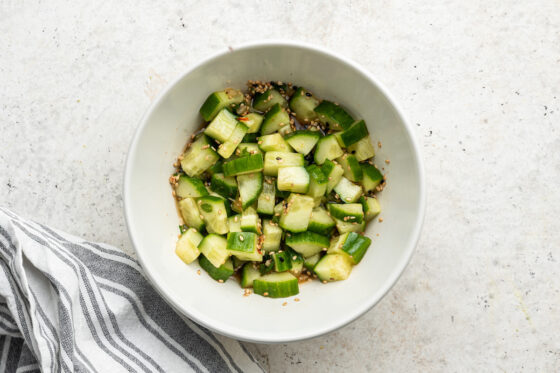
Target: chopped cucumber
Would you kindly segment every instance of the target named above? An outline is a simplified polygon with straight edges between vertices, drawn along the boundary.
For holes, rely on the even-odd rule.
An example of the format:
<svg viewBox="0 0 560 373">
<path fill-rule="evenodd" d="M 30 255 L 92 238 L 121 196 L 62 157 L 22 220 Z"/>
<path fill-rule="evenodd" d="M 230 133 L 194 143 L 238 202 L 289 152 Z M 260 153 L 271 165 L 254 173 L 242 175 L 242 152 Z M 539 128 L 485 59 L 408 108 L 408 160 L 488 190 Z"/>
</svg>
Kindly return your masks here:
<svg viewBox="0 0 560 373">
<path fill-rule="evenodd" d="M 262 190 L 258 198 L 257 203 L 257 211 L 259 214 L 272 215 L 274 214 L 275 199 L 276 189 L 275 184 L 273 178 L 265 177 L 265 182 L 263 183 Z"/>
<path fill-rule="evenodd" d="M 228 231 L 231 232 L 241 232 L 241 215 L 237 214 L 228 218 Z"/>
<path fill-rule="evenodd" d="M 368 197 L 362 196 L 359 201 L 362 204 L 365 216 L 365 220 L 368 221 L 372 220 L 375 217 L 381 212 L 381 208 L 379 203 L 377 199 L 372 197 Z"/>
<path fill-rule="evenodd" d="M 238 123 L 230 136 L 227 141 L 222 144 L 218 145 L 218 154 L 224 158 L 229 158 L 233 154 L 237 147 L 242 141 L 248 129 L 246 125 L 241 123 Z"/>
<path fill-rule="evenodd" d="M 242 209 L 246 209 L 249 206 L 253 205 L 257 200 L 262 190 L 263 186 L 263 175 L 259 172 L 254 173 L 246 174 L 237 176 L 237 181 L 239 188 L 239 192 L 242 205 Z"/>
<path fill-rule="evenodd" d="M 215 173 L 211 178 L 211 189 L 218 194 L 226 198 L 235 198 L 237 194 L 238 189 L 237 180 L 233 177 L 225 177 L 223 173 Z"/>
<path fill-rule="evenodd" d="M 282 272 L 290 270 L 292 267 L 291 259 L 289 253 L 286 251 L 277 251 L 279 252 L 275 252 L 271 253 L 273 262 L 274 264 L 274 270 L 277 272 Z"/>
<path fill-rule="evenodd" d="M 330 160 L 326 160 L 321 169 L 327 178 L 327 188 L 326 193 L 330 193 L 334 187 L 338 184 L 343 176 L 344 172 L 343 168 L 339 164 L 334 162 Z"/>
<path fill-rule="evenodd" d="M 351 126 L 354 120 L 345 110 L 336 104 L 327 100 L 323 100 L 314 110 L 318 115 L 318 119 L 327 126 L 331 129 L 346 129 Z"/>
<path fill-rule="evenodd" d="M 281 152 L 266 152 L 264 158 L 264 174 L 268 176 L 278 176 L 278 169 L 283 167 L 298 166 L 304 166 L 304 158 L 302 154 L 297 153 Z"/>
<path fill-rule="evenodd" d="M 205 237 L 201 241 L 198 246 L 199 250 L 207 260 L 211 262 L 214 267 L 219 267 L 224 264 L 229 257 L 230 253 L 227 249 L 227 240 L 223 237 L 219 235 L 215 234 L 210 234 Z"/>
<path fill-rule="evenodd" d="M 342 234 L 350 232 L 363 232 L 365 228 L 366 221 L 364 220 L 362 223 L 348 222 L 342 220 L 336 219 L 334 219 L 335 221 L 336 226 L 337 230 L 340 234 Z"/>
<path fill-rule="evenodd" d="M 299 253 L 304 257 L 309 257 L 314 255 L 328 248 L 330 244 L 329 238 L 325 236 L 309 231 L 299 233 L 290 235 L 286 237 L 286 244 L 290 247 L 295 251 Z"/>
<path fill-rule="evenodd" d="M 210 177 L 216 173 L 223 173 L 223 161 L 224 160 L 220 159 L 205 171 L 208 175 Z"/>
<path fill-rule="evenodd" d="M 241 221 L 241 230 L 245 232 L 252 232 L 260 234 L 261 232 L 261 220 L 258 215 L 256 211 L 253 207 L 249 207 L 243 211 Z"/>
<path fill-rule="evenodd" d="M 318 141 L 314 155 L 314 159 L 317 164 L 321 165 L 327 160 L 332 160 L 337 158 L 343 155 L 343 151 L 339 145 L 334 135 L 330 135 L 323 137 Z"/>
<path fill-rule="evenodd" d="M 371 158 L 375 156 L 375 149 L 371 142 L 370 136 L 366 136 L 357 142 L 347 148 L 348 152 L 355 155 L 359 162 L 361 162 Z"/>
<path fill-rule="evenodd" d="M 257 113 L 250 113 L 238 119 L 248 127 L 248 134 L 260 132 L 259 131 L 264 118 L 263 116 Z"/>
<path fill-rule="evenodd" d="M 205 129 L 204 132 L 207 136 L 211 137 L 217 140 L 221 143 L 225 143 L 229 139 L 237 125 L 239 123 L 235 115 L 226 109 L 222 109 L 210 123 Z"/>
<path fill-rule="evenodd" d="M 288 191 L 296 193 L 307 193 L 308 189 L 309 189 L 310 179 L 309 175 L 304 167 L 283 167 L 278 170 L 278 177 L 277 182 L 278 186 L 278 190 L 283 191 Z"/>
<path fill-rule="evenodd" d="M 223 169 L 225 176 L 233 176 L 259 172 L 263 170 L 263 158 L 262 154 L 253 154 L 251 155 L 242 157 L 231 160 L 223 164 Z"/>
<path fill-rule="evenodd" d="M 252 143 L 256 142 L 259 136 L 259 134 L 257 133 L 247 133 L 244 137 L 243 139 L 243 143 Z"/>
<path fill-rule="evenodd" d="M 356 202 L 363 193 L 362 188 L 359 186 L 353 183 L 346 178 L 342 177 L 339 183 L 334 187 L 334 191 L 339 195 L 341 200 L 346 203 L 352 203 Z"/>
<path fill-rule="evenodd" d="M 313 270 L 315 266 L 321 258 L 321 253 L 317 254 L 307 258 L 304 258 L 304 267 L 310 271 L 314 271 Z"/>
<path fill-rule="evenodd" d="M 257 144 L 251 143 L 246 143 L 244 142 L 239 144 L 237 148 L 236 155 L 238 155 L 242 157 L 251 155 L 256 154 L 262 154 L 262 152 Z"/>
<path fill-rule="evenodd" d="M 181 175 L 175 187 L 176 195 L 181 198 L 192 197 L 196 198 L 208 195 L 208 191 L 204 185 L 203 181 L 197 178 L 192 178 L 185 175 Z"/>
<path fill-rule="evenodd" d="M 354 155 L 345 154 L 341 157 L 336 160 L 340 164 L 343 169 L 345 177 L 354 182 L 358 182 L 362 181 L 363 177 L 362 165 L 358 161 Z"/>
<path fill-rule="evenodd" d="M 283 232 L 281 228 L 275 223 L 270 220 L 264 220 L 263 225 L 263 234 L 264 238 L 263 243 L 263 250 L 267 252 L 279 250 Z"/>
<path fill-rule="evenodd" d="M 300 254 L 288 248 L 286 248 L 286 254 L 287 252 L 290 259 L 291 265 L 291 267 L 290 272 L 296 276 L 300 275 L 303 269 L 304 259 Z"/>
<path fill-rule="evenodd" d="M 203 134 L 196 139 L 182 156 L 181 165 L 182 170 L 190 177 L 194 177 L 200 175 L 218 161 L 220 157 L 212 148 L 208 137 Z"/>
<path fill-rule="evenodd" d="M 176 249 L 175 251 L 176 255 L 180 257 L 183 262 L 189 264 L 196 260 L 200 254 L 198 246 L 204 237 L 194 228 L 189 228 L 186 232 L 182 234 L 176 244 Z"/>
<path fill-rule="evenodd" d="M 335 221 L 330 217 L 328 211 L 322 207 L 315 207 L 312 211 L 311 217 L 309 222 L 308 229 L 310 231 L 324 235 L 329 235 L 332 231 L 335 225 Z"/>
<path fill-rule="evenodd" d="M 337 132 L 335 136 L 341 147 L 348 147 L 356 143 L 360 140 L 369 135 L 366 124 L 363 120 L 360 120 L 355 122 L 347 129 L 341 132 Z"/>
<path fill-rule="evenodd" d="M 260 272 L 256 267 L 257 266 L 253 263 L 246 263 L 243 267 L 241 275 L 241 286 L 244 288 L 252 288 L 254 280 L 255 280 L 261 277 Z"/>
<path fill-rule="evenodd" d="M 268 152 L 272 151 L 287 152 L 292 152 L 292 148 L 284 139 L 279 133 L 275 133 L 267 135 L 261 136 L 259 139 L 259 146 L 262 151 Z"/>
<path fill-rule="evenodd" d="M 227 215 L 225 204 L 225 200 L 221 198 L 212 196 L 206 196 L 198 199 L 198 209 L 206 226 L 207 231 L 210 233 L 225 234 L 228 232 Z"/>
<path fill-rule="evenodd" d="M 368 163 L 362 165 L 363 174 L 362 185 L 365 191 L 366 192 L 373 191 L 383 180 L 383 175 L 375 166 Z"/>
<path fill-rule="evenodd" d="M 255 233 L 249 232 L 230 232 L 227 236 L 227 250 L 234 256 L 241 260 L 250 261 L 262 261 L 262 254 L 258 248 L 258 237 Z"/>
<path fill-rule="evenodd" d="M 212 278 L 217 281 L 221 282 L 225 282 L 233 275 L 234 271 L 232 260 L 228 258 L 224 263 L 218 267 L 214 266 L 212 262 L 202 254 L 199 258 L 199 264 L 210 276 Z"/>
<path fill-rule="evenodd" d="M 291 232 L 303 232 L 307 230 L 312 210 L 314 206 L 314 201 L 312 197 L 292 193 L 287 200 L 287 208 L 282 212 L 279 223 L 282 228 Z"/>
<path fill-rule="evenodd" d="M 327 254 L 318 262 L 314 268 L 314 272 L 317 274 L 318 278 L 322 281 L 338 281 L 347 279 L 352 269 L 352 264 L 350 260 L 347 255 L 335 254 Z"/>
<path fill-rule="evenodd" d="M 332 240 L 327 253 L 330 254 L 343 254 L 348 256 L 352 264 L 356 265 L 361 261 L 371 243 L 371 239 L 354 232 L 348 232 Z"/>
<path fill-rule="evenodd" d="M 330 214 L 333 218 L 341 220 L 345 222 L 356 223 L 362 223 L 364 218 L 364 214 L 363 207 L 361 203 L 350 203 L 346 204 L 328 204 Z"/>
<path fill-rule="evenodd" d="M 257 110 L 262 112 L 266 112 L 274 106 L 277 105 L 283 108 L 287 108 L 288 104 L 287 100 L 275 89 L 270 89 L 261 94 L 256 94 L 253 102 L 253 108 Z"/>
<path fill-rule="evenodd" d="M 285 127 L 290 128 L 290 119 L 289 115 L 284 107 L 279 104 L 275 104 L 277 105 L 272 106 L 265 116 L 261 128 L 261 134 L 265 135 L 273 133 Z"/>
<path fill-rule="evenodd" d="M 222 109 L 242 102 L 244 98 L 242 91 L 231 89 L 227 89 L 225 90 L 212 93 L 206 100 L 200 109 L 200 112 L 204 120 L 207 122 L 211 121 Z"/>
<path fill-rule="evenodd" d="M 316 165 L 311 165 L 306 167 L 306 170 L 309 175 L 309 186 L 307 194 L 315 198 L 324 196 L 327 189 L 328 182 L 327 178 L 321 169 L 321 168 Z"/>
<path fill-rule="evenodd" d="M 185 223 L 188 227 L 194 228 L 200 231 L 204 228 L 205 225 L 200 213 L 196 201 L 192 198 L 188 197 L 179 201 L 179 209 Z"/>
<path fill-rule="evenodd" d="M 254 293 L 272 298 L 280 298 L 293 296 L 299 293 L 298 279 L 295 276 L 288 272 L 283 272 L 281 273 L 274 273 L 268 274 L 254 280 L 253 284 Z"/>
<path fill-rule="evenodd" d="M 301 123 L 307 123 L 317 118 L 317 114 L 314 110 L 319 104 L 319 100 L 315 98 L 312 94 L 301 87 L 299 87 L 295 92 L 292 97 L 289 103 L 289 106 L 292 112 Z"/>
<path fill-rule="evenodd" d="M 321 137 L 321 133 L 317 131 L 305 130 L 300 130 L 293 132 L 286 135 L 285 139 L 290 146 L 299 153 L 303 154 L 304 156 L 310 153 L 313 149 Z"/>
</svg>

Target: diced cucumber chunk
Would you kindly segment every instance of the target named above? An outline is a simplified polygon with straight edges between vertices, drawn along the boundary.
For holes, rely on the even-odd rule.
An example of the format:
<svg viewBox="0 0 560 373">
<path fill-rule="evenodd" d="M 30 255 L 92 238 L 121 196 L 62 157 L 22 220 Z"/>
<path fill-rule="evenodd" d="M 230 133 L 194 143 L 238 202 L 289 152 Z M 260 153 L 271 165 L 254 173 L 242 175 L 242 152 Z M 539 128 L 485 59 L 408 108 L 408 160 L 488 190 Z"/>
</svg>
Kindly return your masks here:
<svg viewBox="0 0 560 373">
<path fill-rule="evenodd" d="M 282 191 L 288 191 L 296 193 L 307 193 L 309 187 L 310 179 L 309 175 L 304 167 L 283 167 L 278 170 L 278 180 L 277 178 L 278 189 Z"/>
<path fill-rule="evenodd" d="M 274 273 L 268 274 L 254 280 L 253 285 L 254 293 L 272 298 L 280 298 L 293 296 L 299 293 L 298 279 L 289 272 L 284 272 L 280 273 Z"/>
<path fill-rule="evenodd" d="M 212 148 L 208 137 L 202 134 L 195 140 L 182 156 L 181 165 L 182 170 L 189 176 L 192 177 L 198 176 L 208 169 L 218 161 L 220 157 Z"/>
<path fill-rule="evenodd" d="M 259 172 L 263 170 L 263 158 L 262 154 L 255 154 L 246 156 L 234 159 L 223 164 L 223 169 L 225 176 L 233 176 L 252 173 Z"/>
<path fill-rule="evenodd" d="M 233 264 L 234 270 L 235 271 L 239 270 L 246 262 L 246 261 L 236 258 L 238 257 L 233 256 L 229 257 L 231 258 Z"/>
<path fill-rule="evenodd" d="M 261 134 L 264 135 L 270 134 L 276 132 L 285 127 L 290 128 L 290 119 L 289 115 L 285 109 L 280 104 L 276 104 L 270 108 L 270 109 L 265 115 L 261 128 Z"/>
<path fill-rule="evenodd" d="M 231 89 L 227 89 L 225 90 L 212 93 L 206 100 L 200 109 L 200 112 L 205 122 L 209 122 L 223 109 L 242 102 L 244 98 L 242 91 Z"/>
<path fill-rule="evenodd" d="M 223 173 L 215 173 L 211 178 L 211 189 L 218 194 L 226 198 L 235 198 L 237 194 L 238 189 L 237 180 L 233 177 L 225 177 Z"/>
<path fill-rule="evenodd" d="M 236 257 L 241 260 L 250 261 L 262 261 L 262 254 L 258 248 L 258 237 L 255 233 L 249 232 L 229 232 L 227 238 L 227 249 L 230 253 Z"/>
<path fill-rule="evenodd" d="M 338 184 L 334 187 L 334 191 L 338 194 L 343 202 L 348 203 L 352 203 L 356 202 L 363 193 L 362 188 L 359 186 L 353 183 L 345 177 L 342 177 Z"/>
<path fill-rule="evenodd" d="M 208 195 L 208 192 L 205 187 L 203 181 L 197 178 L 192 178 L 185 175 L 180 175 L 179 179 L 175 188 L 176 195 L 181 198 L 192 197 L 196 198 Z"/>
<path fill-rule="evenodd" d="M 292 267 L 291 259 L 289 253 L 286 251 L 279 251 L 271 253 L 273 262 L 274 264 L 274 270 L 277 272 L 282 272 L 290 270 Z"/>
<path fill-rule="evenodd" d="M 308 230 L 322 235 L 329 235 L 332 231 L 335 225 L 335 221 L 330 217 L 326 209 L 322 207 L 315 207 L 312 212 L 308 227 Z"/>
<path fill-rule="evenodd" d="M 314 110 L 319 104 L 319 100 L 314 97 L 310 92 L 301 87 L 299 87 L 295 92 L 292 97 L 289 103 L 289 106 L 292 112 L 301 123 L 307 123 L 317 118 L 317 114 Z"/>
<path fill-rule="evenodd" d="M 315 198 L 324 196 L 327 189 L 328 182 L 327 178 L 321 169 L 321 168 L 316 165 L 311 165 L 306 167 L 306 170 L 309 175 L 309 186 L 307 194 Z"/>
<path fill-rule="evenodd" d="M 350 232 L 363 232 L 365 228 L 366 221 L 365 220 L 360 223 L 356 223 L 346 222 L 342 220 L 336 219 L 334 219 L 335 221 L 336 226 L 337 230 L 340 234 L 342 234 Z"/>
<path fill-rule="evenodd" d="M 257 110 L 262 112 L 266 112 L 274 106 L 277 105 L 283 108 L 287 108 L 288 104 L 287 100 L 275 89 L 270 89 L 262 93 L 256 94 L 253 101 L 253 108 Z"/>
<path fill-rule="evenodd" d="M 229 139 L 237 125 L 239 123 L 235 115 L 226 109 L 222 109 L 210 123 L 205 129 L 204 132 L 206 135 L 215 139 L 222 143 L 224 143 Z"/>
<path fill-rule="evenodd" d="M 368 163 L 364 163 L 366 164 L 362 164 L 363 177 L 362 181 L 362 185 L 365 191 L 368 192 L 374 190 L 383 180 L 383 175 L 375 166 Z"/>
<path fill-rule="evenodd" d="M 302 154 L 297 153 L 281 152 L 266 152 L 264 158 L 264 174 L 268 176 L 278 176 L 278 169 L 283 167 L 298 166 L 304 166 L 304 158 Z"/>
<path fill-rule="evenodd" d="M 341 236 L 334 238 L 332 240 L 327 253 L 330 254 L 341 254 L 348 255 L 353 265 L 358 264 L 362 259 L 371 243 L 371 239 L 354 232 L 350 232 L 341 235 Z"/>
<path fill-rule="evenodd" d="M 225 200 L 222 198 L 211 196 L 206 196 L 198 199 L 198 209 L 205 223 L 207 231 L 210 233 L 225 234 L 228 232 L 227 215 L 227 211 L 225 205 Z"/>
<path fill-rule="evenodd" d="M 343 155 L 344 153 L 337 141 L 335 135 L 329 135 L 319 139 L 316 148 L 314 155 L 314 159 L 317 164 L 321 165 L 327 160 L 332 160 L 337 158 Z"/>
<path fill-rule="evenodd" d="M 356 223 L 362 223 L 364 216 L 363 207 L 361 203 L 350 203 L 346 204 L 329 204 L 328 206 L 331 217 L 341 220 L 345 222 Z"/>
<path fill-rule="evenodd" d="M 352 268 L 352 263 L 347 255 L 337 254 L 327 254 L 318 262 L 314 268 L 314 272 L 317 274 L 318 278 L 322 281 L 338 281 L 347 279 L 351 272 Z"/>
<path fill-rule="evenodd" d="M 258 215 L 256 211 L 253 207 L 249 207 L 243 211 L 241 221 L 241 230 L 244 232 L 252 232 L 260 234 L 261 232 L 261 220 Z"/>
<path fill-rule="evenodd" d="M 361 164 L 358 161 L 354 155 L 345 154 L 341 157 L 336 160 L 340 164 L 344 171 L 344 176 L 350 180 L 354 182 L 358 182 L 362 181 L 363 177 L 363 173 Z"/>
<path fill-rule="evenodd" d="M 303 269 L 304 259 L 300 254 L 292 250 L 287 248 L 285 252 L 288 253 L 290 259 L 291 265 L 291 267 L 290 272 L 296 276 L 300 275 Z"/>
<path fill-rule="evenodd" d="M 242 157 L 251 155 L 256 154 L 262 154 L 262 152 L 257 144 L 244 142 L 239 144 L 237 148 L 236 155 L 238 155 Z"/>
<path fill-rule="evenodd" d="M 261 277 L 260 272 L 256 267 L 257 266 L 253 263 L 246 263 L 243 267 L 241 275 L 241 286 L 244 288 L 252 288 L 254 280 L 255 280 Z"/>
<path fill-rule="evenodd" d="M 258 133 L 248 133 L 244 136 L 243 141 L 243 143 L 254 143 L 256 142 L 259 135 Z"/>
<path fill-rule="evenodd" d="M 324 100 L 313 110 L 318 114 L 318 118 L 322 123 L 326 125 L 331 129 L 345 129 L 351 126 L 354 121 L 354 119 L 341 107 L 332 102 Z"/>
<path fill-rule="evenodd" d="M 235 215 L 228 218 L 228 231 L 231 232 L 241 232 L 241 215 L 237 214 L 239 215 Z"/>
<path fill-rule="evenodd" d="M 292 148 L 284 139 L 279 133 L 275 133 L 267 135 L 261 136 L 259 139 L 259 146 L 262 151 L 268 152 L 273 151 L 288 152 L 292 152 Z"/>
<path fill-rule="evenodd" d="M 330 244 L 329 238 L 325 236 L 309 231 L 298 233 L 287 236 L 285 241 L 287 246 L 291 247 L 295 251 L 299 253 L 304 257 L 309 257 L 314 255 L 328 248 Z"/>
<path fill-rule="evenodd" d="M 223 161 L 224 160 L 220 159 L 205 171 L 208 175 L 210 177 L 215 174 L 218 173 L 223 173 Z"/>
<path fill-rule="evenodd" d="M 366 124 L 363 120 L 360 120 L 355 122 L 347 129 L 341 132 L 337 132 L 335 136 L 341 147 L 348 147 L 356 143 L 360 140 L 369 135 Z"/>
<path fill-rule="evenodd" d="M 282 228 L 291 232 L 303 232 L 307 230 L 312 210 L 314 206 L 314 201 L 312 197 L 292 193 L 288 198 L 286 209 L 282 212 L 279 223 Z"/>
<path fill-rule="evenodd" d="M 360 203 L 362 204 L 365 216 L 365 220 L 368 221 L 372 220 L 375 217 L 381 212 L 381 208 L 379 203 L 377 199 L 372 197 L 368 197 L 362 196 L 360 199 Z"/>
<path fill-rule="evenodd" d="M 343 168 L 339 164 L 334 162 L 330 160 L 326 160 L 321 169 L 327 178 L 327 188 L 326 193 L 330 193 L 334 187 L 338 184 L 343 176 L 344 172 Z"/>
<path fill-rule="evenodd" d="M 229 257 L 230 253 L 227 249 L 227 240 L 223 237 L 219 235 L 215 234 L 210 234 L 205 237 L 201 241 L 198 246 L 199 251 L 203 254 L 206 259 L 211 262 L 214 267 L 219 267 L 224 264 Z"/>
<path fill-rule="evenodd" d="M 348 152 L 355 155 L 358 161 L 361 162 L 366 160 L 375 156 L 375 149 L 371 142 L 370 136 L 366 136 L 354 144 L 349 146 L 347 149 Z"/>
<path fill-rule="evenodd" d="M 218 267 L 214 266 L 212 262 L 202 254 L 199 258 L 199 264 L 210 276 L 212 278 L 217 281 L 225 282 L 233 275 L 234 271 L 232 260 L 228 258 L 224 263 Z"/>
<path fill-rule="evenodd" d="M 184 221 L 187 226 L 194 228 L 200 231 L 204 228 L 204 222 L 199 211 L 196 201 L 192 198 L 188 197 L 179 201 L 179 208 Z"/>
<path fill-rule="evenodd" d="M 272 215 L 274 214 L 275 199 L 276 189 L 275 184 L 273 178 L 265 177 L 265 181 L 263 184 L 262 190 L 258 198 L 257 203 L 257 211 L 259 214 Z"/>
<path fill-rule="evenodd" d="M 263 234 L 264 238 L 263 245 L 263 250 L 266 252 L 279 250 L 283 231 L 278 225 L 279 224 L 274 223 L 270 220 L 264 220 L 263 225 Z"/>
<path fill-rule="evenodd" d="M 299 153 L 303 154 L 304 156 L 310 153 L 313 149 L 321 137 L 321 133 L 317 131 L 305 130 L 300 130 L 287 134 L 285 137 L 286 142 L 295 150 Z"/>
<path fill-rule="evenodd" d="M 218 145 L 218 154 L 224 158 L 229 158 L 233 154 L 237 147 L 242 141 L 248 129 L 246 125 L 239 122 L 234 129 L 230 137 L 222 144 Z"/>
<path fill-rule="evenodd" d="M 248 129 L 247 133 L 256 133 L 259 131 L 264 118 L 263 116 L 257 113 L 250 113 L 238 119 L 248 127 Z"/>
<path fill-rule="evenodd" d="M 307 258 L 304 258 L 304 267 L 310 271 L 313 271 L 314 268 L 316 264 L 317 264 L 321 257 L 321 254 L 317 254 Z"/>
<path fill-rule="evenodd" d="M 177 242 L 175 252 L 180 259 L 187 264 L 189 264 L 196 260 L 200 254 L 198 247 L 199 244 L 204 237 L 194 228 L 190 228 L 184 233 L 183 233 Z"/>
<path fill-rule="evenodd" d="M 249 206 L 253 205 L 257 200 L 262 190 L 263 186 L 263 176 L 261 172 L 257 172 L 253 173 L 247 174 L 237 176 L 237 180 L 240 197 L 243 209 L 245 209 Z"/>
</svg>

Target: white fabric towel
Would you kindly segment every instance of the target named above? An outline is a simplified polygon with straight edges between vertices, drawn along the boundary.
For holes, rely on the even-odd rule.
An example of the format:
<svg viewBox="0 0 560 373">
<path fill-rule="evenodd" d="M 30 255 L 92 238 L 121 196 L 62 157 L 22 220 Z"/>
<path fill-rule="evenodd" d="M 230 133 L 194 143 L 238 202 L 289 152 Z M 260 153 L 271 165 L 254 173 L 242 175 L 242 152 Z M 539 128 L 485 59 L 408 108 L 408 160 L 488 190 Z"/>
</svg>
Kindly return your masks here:
<svg viewBox="0 0 560 373">
<path fill-rule="evenodd" d="M 242 343 L 213 333 L 174 312 L 159 296 L 143 276 L 142 270 L 137 261 L 114 247 L 90 242 L 23 219 L 6 209 L 0 209 L 0 372 L 126 372 L 262 372 L 263 370 Z"/>
</svg>

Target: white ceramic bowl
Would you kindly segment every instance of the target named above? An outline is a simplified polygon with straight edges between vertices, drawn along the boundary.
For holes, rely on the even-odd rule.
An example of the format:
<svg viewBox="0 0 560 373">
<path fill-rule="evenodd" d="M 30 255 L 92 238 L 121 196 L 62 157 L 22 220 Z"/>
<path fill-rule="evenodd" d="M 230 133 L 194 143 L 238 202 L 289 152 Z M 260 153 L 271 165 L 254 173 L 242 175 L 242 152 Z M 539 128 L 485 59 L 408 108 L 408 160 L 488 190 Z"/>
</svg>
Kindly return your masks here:
<svg viewBox="0 0 560 373">
<path fill-rule="evenodd" d="M 320 48 L 293 42 L 264 42 L 244 46 L 220 53 L 196 65 L 171 84 L 150 107 L 134 136 L 127 159 L 124 186 L 125 214 L 130 236 L 141 264 L 152 284 L 171 305 L 193 320 L 219 333 L 242 340 L 270 343 L 301 340 L 327 333 L 343 326 L 366 312 L 386 294 L 402 273 L 410 258 L 419 236 L 424 215 L 425 195 L 424 179 L 419 151 L 410 126 L 393 98 L 371 74 L 351 61 Z M 189 137 L 202 124 L 198 109 L 210 93 L 228 87 L 242 87 L 250 79 L 290 81 L 309 89 L 319 97 L 342 103 L 357 118 L 364 118 L 374 141 L 382 141 L 382 148 L 377 150 L 376 163 L 386 169 L 389 185 L 380 195 L 383 223 L 376 221 L 368 225 L 366 234 L 374 241 L 361 263 L 355 267 L 348 280 L 324 285 L 317 281 L 300 285 L 299 303 L 290 299 L 272 299 L 254 295 L 245 297 L 238 283 L 234 279 L 220 285 L 204 273 L 197 275 L 198 264 L 185 265 L 174 253 L 178 230 L 178 218 L 168 179 L 173 170 L 172 165 Z M 383 162 L 390 159 L 390 166 Z"/>
</svg>

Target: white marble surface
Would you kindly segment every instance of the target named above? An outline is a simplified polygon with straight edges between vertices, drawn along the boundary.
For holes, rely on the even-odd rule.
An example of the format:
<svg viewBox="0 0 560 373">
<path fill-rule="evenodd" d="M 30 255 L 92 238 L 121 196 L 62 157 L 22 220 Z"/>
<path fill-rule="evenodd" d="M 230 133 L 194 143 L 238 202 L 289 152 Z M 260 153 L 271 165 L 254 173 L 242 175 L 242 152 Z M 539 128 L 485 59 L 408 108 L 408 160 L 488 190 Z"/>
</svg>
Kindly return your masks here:
<svg viewBox="0 0 560 373">
<path fill-rule="evenodd" d="M 347 2 L 275 1 L 190 1 L 50 2 L 6 0 L 0 3 L 0 204 L 29 217 L 85 237 L 114 244 L 132 253 L 124 224 L 121 197 L 123 166 L 128 145 L 140 117 L 162 87 L 199 59 L 229 45 L 261 38 L 291 38 L 324 45 L 359 62 L 382 80 L 399 99 L 413 123 L 425 158 L 429 193 L 426 222 L 420 244 L 406 272 L 388 296 L 364 317 L 335 333 L 309 341 L 285 345 L 254 346 L 272 372 L 337 371 L 529 371 L 560 371 L 560 122 L 560 3 L 554 0 L 522 1 L 351 1 Z"/>
</svg>

